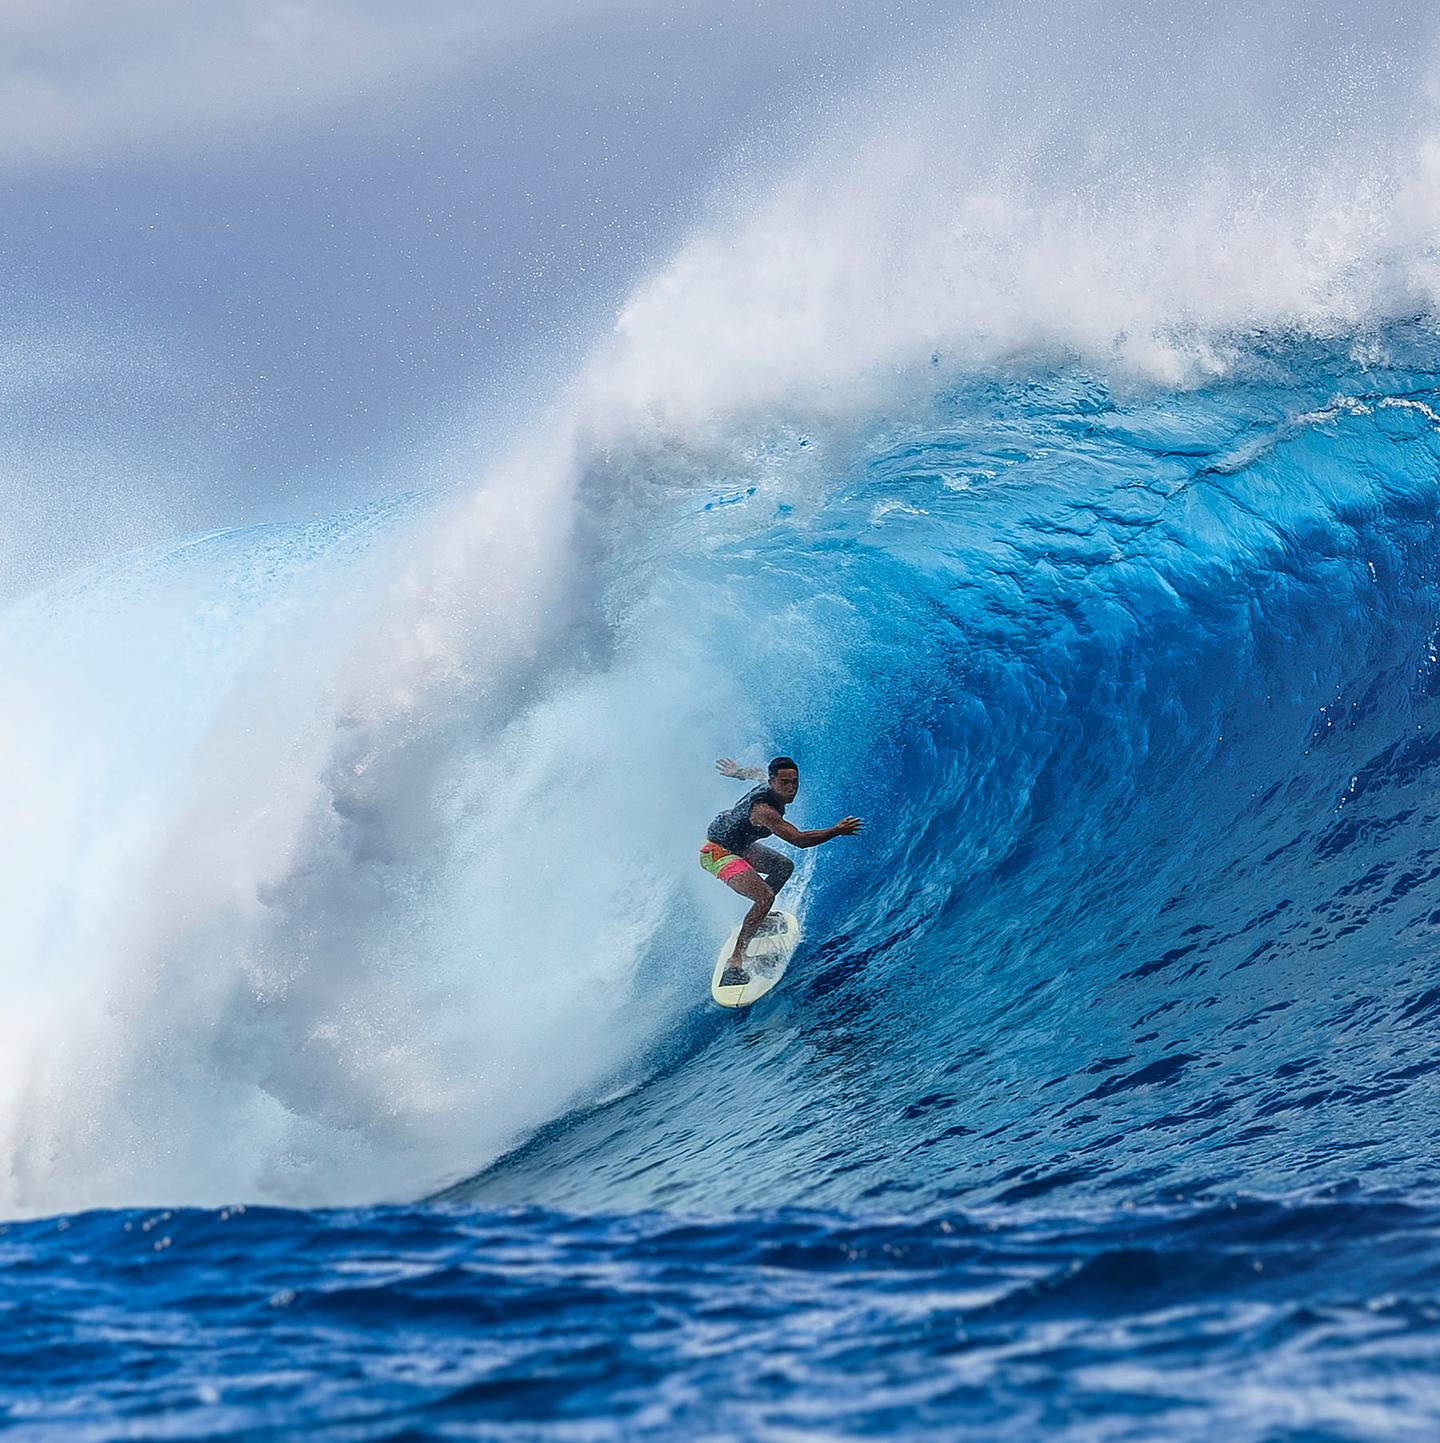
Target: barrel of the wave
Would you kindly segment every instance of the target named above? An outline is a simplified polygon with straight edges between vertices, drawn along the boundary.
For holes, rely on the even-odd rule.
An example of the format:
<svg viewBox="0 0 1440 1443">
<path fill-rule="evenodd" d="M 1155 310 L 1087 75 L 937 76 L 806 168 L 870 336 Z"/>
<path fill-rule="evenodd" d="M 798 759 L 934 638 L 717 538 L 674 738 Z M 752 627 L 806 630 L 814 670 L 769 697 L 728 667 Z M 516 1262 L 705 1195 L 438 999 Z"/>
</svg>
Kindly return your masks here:
<svg viewBox="0 0 1440 1443">
<path fill-rule="evenodd" d="M 721 986 L 721 982 L 739 937 L 739 926 L 730 934 L 718 952 L 712 977 L 711 994 L 716 1004 L 731 1009 L 745 1009 L 772 991 L 783 978 L 790 958 L 801 937 L 800 923 L 794 914 L 776 910 L 768 915 L 747 947 L 744 958 L 747 981 L 738 985 Z"/>
</svg>

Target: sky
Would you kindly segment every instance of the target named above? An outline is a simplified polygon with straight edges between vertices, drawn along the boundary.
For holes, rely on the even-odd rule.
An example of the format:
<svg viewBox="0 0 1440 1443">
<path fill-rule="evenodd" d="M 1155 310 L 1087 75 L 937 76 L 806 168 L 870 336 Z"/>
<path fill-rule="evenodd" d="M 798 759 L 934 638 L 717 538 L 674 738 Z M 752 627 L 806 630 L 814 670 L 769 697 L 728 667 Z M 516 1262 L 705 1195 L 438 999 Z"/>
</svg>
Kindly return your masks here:
<svg viewBox="0 0 1440 1443">
<path fill-rule="evenodd" d="M 645 271 L 662 262 L 736 176 L 783 161 L 818 111 L 861 83 L 880 57 L 911 43 L 933 10 L 872 0 L 688 0 L 532 0 L 524 7 L 481 0 L 241 0 L 222 6 L 179 0 L 10 0 L 0 13 L 0 501 L 10 521 L 0 538 L 0 596 L 21 593 L 78 566 L 132 546 L 221 526 L 305 517 L 458 480 L 572 370 Z"/>
</svg>

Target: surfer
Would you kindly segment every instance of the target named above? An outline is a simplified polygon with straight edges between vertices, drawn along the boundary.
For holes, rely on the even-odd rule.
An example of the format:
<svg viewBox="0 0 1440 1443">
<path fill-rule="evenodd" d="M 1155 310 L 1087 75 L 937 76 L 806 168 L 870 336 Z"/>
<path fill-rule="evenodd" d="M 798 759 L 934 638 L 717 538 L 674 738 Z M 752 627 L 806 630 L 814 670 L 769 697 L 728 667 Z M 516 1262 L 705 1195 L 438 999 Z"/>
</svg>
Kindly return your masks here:
<svg viewBox="0 0 1440 1443">
<path fill-rule="evenodd" d="M 800 783 L 797 763 L 787 755 L 773 758 L 764 773 L 758 768 L 743 768 L 730 758 L 718 759 L 716 767 L 726 777 L 760 782 L 733 807 L 716 816 L 707 830 L 707 842 L 700 850 L 700 865 L 753 904 L 743 920 L 733 952 L 718 986 L 741 986 L 750 979 L 743 966 L 744 951 L 769 913 L 776 895 L 793 873 L 794 863 L 758 840 L 771 834 L 795 847 L 810 848 L 840 836 L 853 836 L 863 828 L 861 819 L 849 815 L 831 827 L 803 832 L 784 819 L 785 806 L 794 801 Z"/>
</svg>

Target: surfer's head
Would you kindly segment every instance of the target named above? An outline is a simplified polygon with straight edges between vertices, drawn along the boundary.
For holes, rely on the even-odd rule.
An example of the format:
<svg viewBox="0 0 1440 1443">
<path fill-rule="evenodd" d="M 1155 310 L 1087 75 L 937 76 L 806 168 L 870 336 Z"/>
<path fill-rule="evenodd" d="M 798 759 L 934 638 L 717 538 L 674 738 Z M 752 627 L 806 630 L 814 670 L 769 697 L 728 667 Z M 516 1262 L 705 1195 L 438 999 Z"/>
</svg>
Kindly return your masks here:
<svg viewBox="0 0 1440 1443">
<path fill-rule="evenodd" d="M 780 756 L 771 760 L 768 766 L 768 782 L 771 789 L 785 802 L 793 800 L 798 791 L 799 783 L 798 767 L 795 761 L 787 756 Z"/>
</svg>

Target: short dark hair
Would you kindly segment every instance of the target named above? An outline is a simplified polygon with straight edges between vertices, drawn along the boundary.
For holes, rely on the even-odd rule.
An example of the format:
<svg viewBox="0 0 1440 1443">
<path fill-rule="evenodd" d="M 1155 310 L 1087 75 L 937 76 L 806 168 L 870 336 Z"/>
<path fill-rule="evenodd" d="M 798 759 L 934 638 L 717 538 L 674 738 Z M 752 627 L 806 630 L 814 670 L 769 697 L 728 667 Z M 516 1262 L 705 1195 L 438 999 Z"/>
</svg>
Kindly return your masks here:
<svg viewBox="0 0 1440 1443">
<path fill-rule="evenodd" d="M 798 774 L 798 765 L 790 756 L 777 756 L 768 763 L 768 776 L 773 778 L 777 772 L 783 769 L 795 770 Z"/>
</svg>

